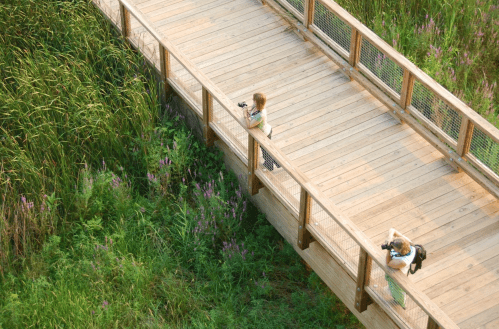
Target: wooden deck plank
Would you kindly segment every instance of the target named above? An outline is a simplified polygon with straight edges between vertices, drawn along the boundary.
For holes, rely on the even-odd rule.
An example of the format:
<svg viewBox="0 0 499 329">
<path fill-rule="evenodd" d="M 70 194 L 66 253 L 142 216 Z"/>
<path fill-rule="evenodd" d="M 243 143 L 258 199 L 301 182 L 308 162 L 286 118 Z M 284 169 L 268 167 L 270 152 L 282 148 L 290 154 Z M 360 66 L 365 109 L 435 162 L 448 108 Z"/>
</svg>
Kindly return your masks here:
<svg viewBox="0 0 499 329">
<path fill-rule="evenodd" d="M 361 179 L 365 180 L 371 172 L 377 172 L 382 173 L 388 170 L 391 162 L 404 161 L 403 158 L 411 156 L 411 152 L 418 152 L 419 150 L 429 146 L 418 138 L 411 135 L 411 137 L 403 139 L 389 145 L 383 146 L 375 150 L 365 154 L 360 158 L 356 158 L 350 161 L 345 161 L 335 168 L 334 172 L 326 177 L 317 178 L 317 182 L 324 192 L 334 186 L 338 187 L 342 184 L 351 184 L 351 179 Z"/>
<path fill-rule="evenodd" d="M 449 173 L 454 170 L 442 160 L 438 160 L 425 167 L 425 171 L 421 170 L 416 174 L 411 172 L 411 177 L 408 179 L 395 179 L 372 189 L 338 204 L 348 216 L 362 211 L 388 199 L 392 198 L 438 177 Z"/>
<path fill-rule="evenodd" d="M 370 228 L 365 230 L 366 234 L 374 241 L 378 242 L 383 240 L 387 230 L 386 227 L 391 225 L 404 234 L 406 234 L 416 241 L 421 236 L 432 231 L 436 226 L 423 226 L 427 223 L 441 223 L 442 226 L 450 221 L 456 219 L 456 216 L 463 216 L 478 208 L 473 207 L 473 201 L 476 202 L 487 195 L 477 185 L 466 185 L 460 189 L 461 194 L 457 193 L 449 192 L 406 213 L 402 216 L 394 217 Z M 483 202 L 481 200 L 478 206 Z"/>
<path fill-rule="evenodd" d="M 454 321 L 459 324 L 460 328 L 475 328 L 482 323 L 486 321 L 499 315 L 499 304 L 496 302 L 499 298 L 499 292 L 497 292 L 496 286 L 499 286 L 499 283 L 495 283 L 494 287 L 489 287 L 490 291 L 496 291 L 495 293 L 487 295 L 478 299 L 468 307 L 460 310 L 451 314 L 452 310 L 445 309 L 446 312 L 448 312 Z"/>
<path fill-rule="evenodd" d="M 454 172 L 435 149 L 407 126 L 398 124 L 386 113 L 388 109 L 355 82 L 351 82 L 310 43 L 303 43 L 282 19 L 265 6 L 249 6 L 245 0 L 200 0 L 194 1 L 170 0 L 166 4 L 160 0 L 135 0 L 137 4 L 165 35 L 171 40 L 234 101 L 250 97 L 254 91 L 264 91 L 267 95 L 269 120 L 273 127 L 273 139 L 280 148 L 311 179 L 376 243 L 382 241 L 389 227 L 395 227 L 418 242 L 425 244 L 430 254 L 422 269 L 413 277 L 413 281 L 464 328 L 495 326 L 499 317 L 499 286 L 497 252 L 499 229 L 499 202 L 466 175 Z M 285 191 L 288 197 L 296 201 L 300 191 L 299 185 L 283 169 L 268 173 Z M 179 80 L 198 98 L 202 86 L 174 60 L 172 67 Z M 329 237 L 343 246 L 348 257 L 356 257 L 359 248 L 347 243 L 349 238 L 338 231 Z M 244 134 L 244 130 L 228 115 L 217 110 L 216 118 L 226 125 L 229 133 Z M 156 51 L 157 46 L 153 38 L 132 19 L 134 31 L 145 45 Z M 316 207 L 312 212 L 313 217 L 322 212 Z M 487 307 L 477 306 L 484 301 L 488 302 Z"/>
<path fill-rule="evenodd" d="M 422 147 L 409 153 L 404 156 L 400 156 L 396 154 L 390 157 L 386 165 L 369 171 L 365 173 L 361 173 L 360 171 L 353 171 L 348 177 L 352 177 L 346 180 L 344 179 L 340 184 L 336 181 L 322 182 L 321 184 L 323 192 L 330 197 L 334 197 L 339 194 L 356 189 L 360 189 L 364 188 L 365 184 L 370 184 L 375 183 L 377 179 L 388 180 L 397 175 L 397 172 L 404 171 L 408 168 L 415 168 L 419 165 L 425 165 L 421 162 L 429 163 L 427 161 L 435 157 L 434 148 L 429 145 Z M 425 146 L 424 144 L 415 142 L 409 145 Z M 414 138 L 408 138 L 408 143 L 412 142 Z M 368 162 L 366 166 L 371 165 Z"/>
</svg>

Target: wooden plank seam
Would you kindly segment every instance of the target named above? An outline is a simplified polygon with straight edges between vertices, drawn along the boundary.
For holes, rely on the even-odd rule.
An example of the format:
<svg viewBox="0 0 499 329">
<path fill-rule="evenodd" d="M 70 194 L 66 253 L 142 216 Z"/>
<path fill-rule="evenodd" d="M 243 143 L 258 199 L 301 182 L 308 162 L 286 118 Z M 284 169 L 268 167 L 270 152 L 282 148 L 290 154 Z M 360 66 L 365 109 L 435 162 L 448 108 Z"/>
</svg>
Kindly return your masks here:
<svg viewBox="0 0 499 329">
<path fill-rule="evenodd" d="M 163 37 L 153 28 L 136 8 L 125 0 L 120 0 L 120 4 L 123 4 L 128 10 L 132 11 L 134 15 L 153 36 L 192 74 L 219 102 L 242 126 L 255 141 L 262 144 L 272 156 L 282 162 L 281 165 L 308 193 L 315 196 L 327 213 L 362 247 L 367 246 L 368 253 L 380 266 L 383 270 L 387 271 L 384 260 L 370 240 L 339 212 L 337 208 L 328 201 L 317 188 L 300 170 L 290 163 L 286 156 L 268 140 L 264 134 L 258 129 L 248 130 L 245 126 L 240 115 L 237 115 L 234 106 L 228 97 L 224 94 L 208 79 L 181 53 L 167 39 Z M 439 325 L 445 323 L 444 327 L 453 328 L 457 328 L 453 322 L 424 295 L 411 286 L 405 277 L 401 277 L 395 274 L 390 274 L 407 292 L 419 306 L 435 319 Z M 274 7 L 275 3 L 271 0 L 267 1 Z M 302 31 L 303 34 L 309 31 Z"/>
</svg>

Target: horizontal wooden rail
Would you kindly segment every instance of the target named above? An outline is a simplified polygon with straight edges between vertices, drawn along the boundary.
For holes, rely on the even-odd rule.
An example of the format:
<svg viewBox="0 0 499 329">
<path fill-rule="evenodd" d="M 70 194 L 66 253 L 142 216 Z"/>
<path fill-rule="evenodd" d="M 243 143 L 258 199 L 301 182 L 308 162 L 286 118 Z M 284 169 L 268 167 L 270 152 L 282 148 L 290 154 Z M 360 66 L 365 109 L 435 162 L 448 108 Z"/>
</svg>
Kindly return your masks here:
<svg viewBox="0 0 499 329">
<path fill-rule="evenodd" d="M 451 107 L 466 117 L 476 126 L 480 128 L 491 138 L 499 144 L 499 130 L 449 91 L 442 86 L 424 72 L 413 63 L 387 43 L 371 30 L 364 25 L 344 9 L 335 2 L 331 0 L 315 0 L 320 2 L 340 19 L 357 31 L 374 46 L 397 64 L 403 69 L 409 72 L 428 89 L 435 93 L 435 95 Z"/>
<path fill-rule="evenodd" d="M 259 128 L 247 129 L 242 114 L 229 98 L 165 37 L 154 28 L 137 8 L 126 0 L 119 0 L 121 5 L 142 24 L 145 29 L 158 41 L 160 48 L 172 56 L 202 85 L 207 101 L 212 97 L 243 127 L 248 134 L 254 148 L 256 143 L 264 148 L 301 187 L 304 195 L 309 196 L 356 242 L 367 254 L 363 256 L 373 261 L 399 284 L 414 301 L 420 307 L 427 313 L 430 319 L 443 328 L 458 328 L 456 324 L 444 313 L 424 294 L 415 288 L 410 280 L 404 275 L 398 272 L 394 273 L 386 264 L 385 258 L 380 249 L 339 210 L 299 168 L 294 165 Z M 306 223 L 306 229 L 313 234 L 321 234 L 312 226 Z M 268 0 L 267 3 L 275 6 L 274 0 Z M 207 124 L 212 125 L 209 118 L 205 120 Z M 307 37 L 314 37 L 313 34 L 307 34 Z M 358 30 L 363 37 L 364 31 Z M 474 118 L 469 119 L 475 124 Z M 306 34 L 310 31 L 301 31 Z M 345 62 L 344 68 L 349 65 Z M 331 1 L 324 2 L 335 4 Z M 255 148 L 253 152 L 258 153 Z M 337 11 L 339 9 L 333 6 Z"/>
<path fill-rule="evenodd" d="M 465 171 L 469 175 L 483 187 L 499 199 L 499 175 L 482 163 L 474 156 L 465 152 L 459 155 L 446 145 L 448 145 L 456 149 L 460 141 L 455 141 L 451 138 L 440 128 L 409 105 L 414 81 L 418 81 L 427 87 L 423 82 L 431 80 L 434 88 L 427 88 L 434 92 L 436 97 L 444 101 L 447 95 L 452 102 L 445 103 L 462 115 L 463 120 L 468 120 L 475 128 L 480 127 L 485 134 L 497 143 L 499 135 L 499 130 L 480 116 L 474 111 L 418 68 L 333 1 L 329 0 L 316 0 L 334 13 L 338 18 L 358 31 L 363 38 L 365 38 L 400 66 L 404 71 L 402 90 L 402 95 L 398 95 L 359 62 L 358 66 L 363 67 L 362 74 L 348 62 L 349 58 L 349 53 L 333 44 L 327 43 L 329 37 L 312 25 L 309 29 L 304 29 L 301 22 L 287 14 L 276 2 L 286 0 L 270 0 L 266 3 L 277 12 L 290 24 L 296 27 L 302 36 L 317 47 L 341 68 L 346 75 L 355 80 L 381 100 L 390 110 L 390 114 L 400 121 L 410 120 L 410 126 L 431 143 L 445 156 L 448 163 L 457 170 Z M 436 135 L 442 142 L 436 143 Z M 472 138 L 472 134 L 468 134 L 467 139 Z M 461 143 L 470 143 L 469 139 Z M 390 50 L 387 54 L 386 49 Z"/>
</svg>

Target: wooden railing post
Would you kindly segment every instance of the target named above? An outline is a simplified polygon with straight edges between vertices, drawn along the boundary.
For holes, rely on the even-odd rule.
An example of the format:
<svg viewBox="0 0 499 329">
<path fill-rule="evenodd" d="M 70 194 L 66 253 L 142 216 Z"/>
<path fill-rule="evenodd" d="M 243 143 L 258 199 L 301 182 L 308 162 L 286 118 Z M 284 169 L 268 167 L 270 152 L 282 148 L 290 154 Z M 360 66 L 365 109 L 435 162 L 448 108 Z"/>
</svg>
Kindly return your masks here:
<svg viewBox="0 0 499 329">
<path fill-rule="evenodd" d="M 462 119 L 460 130 L 458 138 L 457 149 L 457 154 L 461 157 L 468 153 L 471 145 L 472 136 L 473 136 L 474 125 L 468 118 L 463 116 Z"/>
<path fill-rule="evenodd" d="M 371 272 L 372 264 L 372 259 L 366 251 L 362 248 L 360 248 L 360 253 L 359 258 L 357 280 L 357 284 L 355 296 L 355 307 L 357 311 L 362 312 L 366 310 L 368 305 L 372 303 L 372 301 L 370 297 L 365 290 L 365 286 L 368 286 Z"/>
<path fill-rule="evenodd" d="M 303 0 L 305 1 L 304 12 L 304 26 L 308 29 L 310 25 L 312 25 L 314 21 L 315 4 L 315 0 Z"/>
<path fill-rule="evenodd" d="M 255 172 L 258 166 L 258 159 L 259 155 L 258 150 L 258 144 L 254 138 L 248 133 L 248 183 L 249 191 L 250 195 L 254 195 L 259 192 L 257 191 L 264 186 L 263 185 L 256 175 Z"/>
<path fill-rule="evenodd" d="M 352 28 L 351 37 L 350 52 L 349 59 L 349 63 L 352 67 L 357 68 L 357 65 L 360 60 L 360 56 L 362 37 L 358 30 L 353 27 Z"/>
<path fill-rule="evenodd" d="M 436 323 L 434 319 L 430 317 L 428 317 L 427 329 L 440 329 L 440 326 Z"/>
<path fill-rule="evenodd" d="M 164 94 L 165 98 L 166 99 L 171 89 L 168 83 L 168 79 L 170 76 L 170 70 L 171 72 L 170 63 L 170 55 L 167 49 L 160 43 L 159 45 L 160 59 L 161 78 L 163 82 L 164 86 L 163 87 L 165 95 Z"/>
<path fill-rule="evenodd" d="M 211 147 L 215 141 L 216 135 L 212 129 L 209 124 L 213 119 L 213 99 L 211 94 L 206 90 L 203 85 L 202 91 L 202 95 L 203 117 L 203 123 L 204 125 L 203 130 L 205 142 L 208 147 Z"/>
<path fill-rule="evenodd" d="M 120 1 L 119 7 L 121 22 L 122 34 L 124 38 L 126 38 L 130 36 L 131 30 L 130 17 L 130 13 Z"/>
<path fill-rule="evenodd" d="M 301 189 L 300 200 L 299 218 L 298 225 L 299 223 L 298 237 L 298 247 L 302 250 L 306 250 L 309 246 L 310 242 L 312 242 L 312 236 L 306 228 L 306 226 L 309 222 L 311 210 L 311 202 L 312 200 L 308 192 L 302 187 Z"/>
<path fill-rule="evenodd" d="M 399 105 L 403 108 L 401 109 L 406 110 L 411 103 L 414 84 L 414 76 L 409 70 L 405 69 L 404 68 L 403 80 L 401 92 L 400 97 L 400 103 Z"/>
</svg>

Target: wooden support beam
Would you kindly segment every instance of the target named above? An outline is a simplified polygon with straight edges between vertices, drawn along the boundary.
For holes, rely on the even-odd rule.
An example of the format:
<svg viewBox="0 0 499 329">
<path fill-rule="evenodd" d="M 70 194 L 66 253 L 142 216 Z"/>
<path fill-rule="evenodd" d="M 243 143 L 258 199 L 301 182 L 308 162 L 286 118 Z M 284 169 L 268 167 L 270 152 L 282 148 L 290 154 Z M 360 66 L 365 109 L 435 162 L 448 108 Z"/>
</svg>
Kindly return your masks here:
<svg viewBox="0 0 499 329">
<path fill-rule="evenodd" d="M 440 326 L 432 319 L 434 318 L 428 317 L 427 329 L 440 329 Z"/>
<path fill-rule="evenodd" d="M 130 13 L 120 1 L 119 7 L 121 22 L 121 31 L 124 38 L 128 38 L 130 36 L 131 30 L 130 18 Z"/>
<path fill-rule="evenodd" d="M 458 138 L 457 149 L 456 151 L 459 156 L 462 157 L 468 153 L 471 145 L 472 136 L 473 136 L 474 125 L 468 118 L 463 116 L 462 119 L 460 130 Z"/>
<path fill-rule="evenodd" d="M 315 4 L 315 0 L 305 0 L 304 13 L 304 23 L 303 21 L 304 26 L 308 29 L 310 25 L 312 25 L 314 21 Z"/>
<path fill-rule="evenodd" d="M 371 304 L 372 300 L 364 288 L 369 285 L 369 281 L 371 273 L 372 263 L 372 259 L 364 249 L 360 247 L 360 253 L 359 258 L 357 280 L 357 285 L 355 295 L 355 309 L 360 312 L 367 310 L 367 306 Z"/>
<path fill-rule="evenodd" d="M 160 43 L 159 42 L 160 62 L 161 78 L 164 85 L 163 87 L 165 92 L 165 96 L 166 98 L 171 91 L 171 88 L 168 83 L 168 78 L 170 77 L 171 67 L 170 55 L 167 49 Z"/>
<path fill-rule="evenodd" d="M 414 76 L 409 70 L 405 69 L 404 69 L 403 80 L 400 98 L 400 102 L 399 104 L 403 110 L 407 110 L 411 103 L 414 84 Z"/>
<path fill-rule="evenodd" d="M 298 232 L 298 247 L 302 250 L 306 250 L 309 246 L 310 242 L 312 242 L 312 237 L 308 230 L 306 229 L 306 225 L 309 224 L 310 215 L 311 211 L 312 200 L 308 192 L 302 187 L 300 197 L 300 205 L 298 223 L 299 227 Z"/>
<path fill-rule="evenodd" d="M 210 126 L 210 122 L 212 122 L 213 118 L 213 99 L 211 94 L 203 87 L 202 89 L 203 121 L 204 127 L 203 125 L 203 130 L 205 142 L 208 147 L 212 147 L 216 137 L 216 135 Z"/>
<path fill-rule="evenodd" d="M 258 152 L 259 146 L 254 137 L 248 134 L 248 179 L 249 192 L 252 196 L 258 193 L 259 189 L 263 187 L 263 185 L 256 175 L 255 172 L 258 166 L 258 160 L 259 154 Z"/>
<path fill-rule="evenodd" d="M 358 31 L 358 30 L 352 27 L 351 40 L 350 48 L 349 63 L 351 66 L 357 69 L 357 65 L 360 60 L 360 54 L 361 48 L 362 36 Z"/>
</svg>

